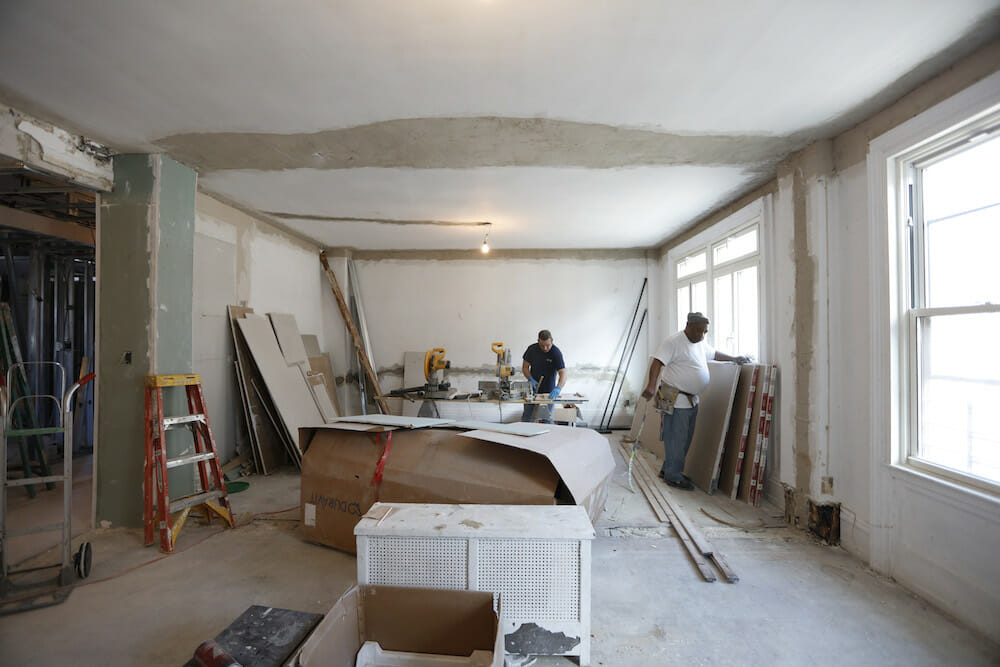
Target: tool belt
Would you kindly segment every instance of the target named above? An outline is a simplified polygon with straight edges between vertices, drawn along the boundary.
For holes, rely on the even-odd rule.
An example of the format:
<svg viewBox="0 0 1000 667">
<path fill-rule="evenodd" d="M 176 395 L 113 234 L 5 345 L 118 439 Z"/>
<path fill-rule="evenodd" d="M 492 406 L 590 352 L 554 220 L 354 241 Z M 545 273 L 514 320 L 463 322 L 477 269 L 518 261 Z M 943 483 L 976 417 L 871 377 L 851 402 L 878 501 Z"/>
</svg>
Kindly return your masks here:
<svg viewBox="0 0 1000 667">
<path fill-rule="evenodd" d="M 655 399 L 655 409 L 666 414 L 673 414 L 676 400 L 679 395 L 686 395 L 694 406 L 696 395 L 681 390 L 665 382 L 661 382 L 659 386 Z"/>
</svg>

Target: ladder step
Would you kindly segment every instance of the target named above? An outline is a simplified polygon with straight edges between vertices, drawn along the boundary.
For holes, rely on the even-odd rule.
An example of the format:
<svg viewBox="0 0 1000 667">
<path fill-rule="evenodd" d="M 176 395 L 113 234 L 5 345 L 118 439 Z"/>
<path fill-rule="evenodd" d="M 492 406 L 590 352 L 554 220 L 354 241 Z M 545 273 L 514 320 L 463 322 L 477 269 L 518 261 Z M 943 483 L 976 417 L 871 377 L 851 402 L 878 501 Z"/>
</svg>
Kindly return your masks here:
<svg viewBox="0 0 1000 667">
<path fill-rule="evenodd" d="M 170 428 L 195 422 L 205 422 L 205 414 L 191 414 L 189 415 L 174 417 L 166 417 L 162 420 L 167 430 L 171 429 Z"/>
<path fill-rule="evenodd" d="M 215 458 L 214 452 L 205 452 L 201 453 L 197 453 L 170 459 L 168 459 L 167 464 L 168 469 L 201 461 L 213 459 Z"/>
<path fill-rule="evenodd" d="M 219 490 L 215 490 L 207 492 L 184 497 L 170 502 L 169 507 L 169 512 L 172 513 L 222 497 L 225 491 Z"/>
</svg>

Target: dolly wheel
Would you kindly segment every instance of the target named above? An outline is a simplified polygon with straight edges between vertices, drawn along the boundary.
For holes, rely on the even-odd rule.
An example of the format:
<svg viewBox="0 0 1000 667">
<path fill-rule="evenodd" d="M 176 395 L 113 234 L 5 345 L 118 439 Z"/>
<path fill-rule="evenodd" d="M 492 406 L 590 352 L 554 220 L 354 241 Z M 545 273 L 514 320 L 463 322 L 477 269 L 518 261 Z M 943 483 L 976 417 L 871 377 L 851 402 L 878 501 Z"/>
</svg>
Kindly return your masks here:
<svg viewBox="0 0 1000 667">
<path fill-rule="evenodd" d="M 86 579 L 89 575 L 91 571 L 92 559 L 92 548 L 90 542 L 85 542 L 80 545 L 78 552 L 74 556 L 74 563 L 77 576 L 81 579 Z"/>
</svg>

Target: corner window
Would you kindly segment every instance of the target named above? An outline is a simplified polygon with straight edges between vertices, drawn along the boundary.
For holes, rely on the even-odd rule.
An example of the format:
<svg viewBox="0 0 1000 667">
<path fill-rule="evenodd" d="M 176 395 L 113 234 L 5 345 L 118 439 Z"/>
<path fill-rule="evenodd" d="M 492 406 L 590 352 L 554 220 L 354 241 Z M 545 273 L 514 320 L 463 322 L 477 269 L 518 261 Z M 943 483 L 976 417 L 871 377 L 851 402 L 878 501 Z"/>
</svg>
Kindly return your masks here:
<svg viewBox="0 0 1000 667">
<path fill-rule="evenodd" d="M 1000 114 L 946 136 L 900 157 L 897 163 L 900 191 L 905 196 L 897 216 L 902 264 L 898 301 L 902 306 L 900 325 L 904 402 L 909 416 L 904 427 L 906 461 L 913 466 L 994 490 L 1000 490 L 1000 420 L 995 419 L 1000 400 L 1000 356 L 995 349 L 1000 337 L 1000 272 L 996 255 L 1000 245 Z"/>
</svg>

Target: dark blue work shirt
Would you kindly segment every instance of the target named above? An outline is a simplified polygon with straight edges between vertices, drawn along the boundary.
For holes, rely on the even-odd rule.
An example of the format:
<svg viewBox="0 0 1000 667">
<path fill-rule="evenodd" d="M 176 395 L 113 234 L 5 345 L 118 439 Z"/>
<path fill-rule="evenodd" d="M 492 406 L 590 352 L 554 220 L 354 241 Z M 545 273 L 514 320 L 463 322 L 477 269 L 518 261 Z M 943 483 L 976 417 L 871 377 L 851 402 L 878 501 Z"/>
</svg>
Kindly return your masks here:
<svg viewBox="0 0 1000 667">
<path fill-rule="evenodd" d="M 563 356 L 558 347 L 554 345 L 547 352 L 543 352 L 537 342 L 528 347 L 523 355 L 523 360 L 529 363 L 531 377 L 540 383 L 537 393 L 550 393 L 556 384 L 558 371 L 565 368 Z"/>
</svg>

